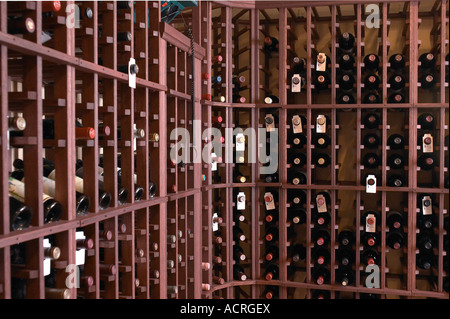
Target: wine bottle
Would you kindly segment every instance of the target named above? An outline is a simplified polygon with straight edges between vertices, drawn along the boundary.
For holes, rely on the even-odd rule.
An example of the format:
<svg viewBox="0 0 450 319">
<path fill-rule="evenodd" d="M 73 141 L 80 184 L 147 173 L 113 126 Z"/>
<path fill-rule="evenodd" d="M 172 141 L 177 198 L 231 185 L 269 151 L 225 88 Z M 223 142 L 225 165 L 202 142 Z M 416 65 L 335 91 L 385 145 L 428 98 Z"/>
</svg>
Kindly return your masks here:
<svg viewBox="0 0 450 319">
<path fill-rule="evenodd" d="M 365 265 L 378 265 L 379 261 L 379 255 L 377 251 L 373 249 L 369 248 L 364 250 L 361 255 L 361 262 Z"/>
<path fill-rule="evenodd" d="M 322 290 L 316 290 L 312 291 L 312 299 L 330 299 L 330 291 Z"/>
<path fill-rule="evenodd" d="M 418 234 L 417 243 L 417 248 L 422 252 L 427 251 L 431 253 L 432 252 L 435 245 L 434 246 L 434 241 L 432 231 L 425 231 L 427 232 L 422 232 Z"/>
<path fill-rule="evenodd" d="M 289 221 L 295 224 L 304 224 L 306 221 L 306 210 L 300 207 L 290 207 L 287 212 L 288 216 L 288 221 Z"/>
<path fill-rule="evenodd" d="M 265 260 L 270 261 L 275 261 L 278 259 L 279 255 L 279 249 L 277 245 L 271 244 L 266 247 L 265 256 Z"/>
<path fill-rule="evenodd" d="M 390 148 L 392 150 L 396 150 L 403 149 L 405 145 L 405 142 L 404 137 L 398 134 L 393 134 L 388 137 L 387 144 Z"/>
<path fill-rule="evenodd" d="M 233 103 L 244 103 L 246 102 L 246 98 L 242 96 L 241 96 L 238 94 L 233 94 L 232 99 Z"/>
<path fill-rule="evenodd" d="M 379 68 L 380 62 L 380 58 L 375 54 L 369 54 L 365 56 L 363 60 L 365 70 L 374 71 L 378 70 Z"/>
<path fill-rule="evenodd" d="M 331 143 L 331 140 L 329 136 L 325 134 L 321 133 L 317 134 L 313 137 L 313 143 L 317 149 L 324 149 L 328 147 Z"/>
<path fill-rule="evenodd" d="M 405 68 L 406 62 L 405 57 L 401 54 L 392 54 L 389 59 L 390 67 L 391 69 L 398 70 L 402 70 Z"/>
<path fill-rule="evenodd" d="M 318 229 L 314 231 L 313 236 L 312 238 L 315 246 L 317 247 L 322 246 L 322 247 L 327 246 L 330 240 L 330 234 L 328 230 L 324 229 Z"/>
<path fill-rule="evenodd" d="M 289 180 L 291 184 L 295 185 L 306 184 L 306 175 L 302 172 L 300 171 L 296 168 L 291 168 L 288 173 L 288 180 Z"/>
<path fill-rule="evenodd" d="M 295 133 L 297 134 L 291 133 L 289 135 L 289 142 L 292 146 L 293 147 L 298 148 L 302 148 L 307 142 L 306 137 L 304 134 L 300 133 Z"/>
<path fill-rule="evenodd" d="M 35 32 L 36 28 L 36 27 L 35 23 L 33 19 L 29 17 L 18 17 L 16 18 L 8 18 L 8 33 L 11 34 L 30 34 Z"/>
<path fill-rule="evenodd" d="M 339 67 L 341 70 L 348 71 L 353 70 L 354 66 L 355 60 L 352 54 L 343 54 L 339 59 L 338 61 Z"/>
<path fill-rule="evenodd" d="M 435 126 L 435 117 L 430 113 L 422 113 L 418 118 L 418 124 L 420 125 L 420 129 L 425 130 L 433 130 Z"/>
<path fill-rule="evenodd" d="M 56 172 L 55 167 L 53 162 L 43 157 L 43 161 L 44 169 L 43 167 L 44 176 L 54 181 L 56 177 Z M 104 191 L 102 186 L 101 188 L 102 183 L 99 180 L 99 208 L 102 209 L 109 207 L 111 200 L 111 194 Z M 84 183 L 82 178 L 75 176 L 75 189 L 79 194 L 83 194 L 83 187 Z M 82 161 L 78 159 L 77 163 L 77 167 L 82 170 Z"/>
<path fill-rule="evenodd" d="M 293 64 L 292 73 L 295 74 L 301 74 L 305 73 L 306 63 L 307 65 L 307 61 L 306 59 L 301 57 L 301 58 L 296 56 L 296 57 L 293 58 Z"/>
<path fill-rule="evenodd" d="M 368 74 L 364 79 L 364 88 L 367 90 L 377 90 L 379 87 L 380 83 L 380 79 L 377 74 L 371 73 L 373 74 Z"/>
<path fill-rule="evenodd" d="M 27 228 L 31 224 L 33 213 L 32 209 L 19 200 L 9 194 L 10 214 L 10 231 L 21 230 Z"/>
<path fill-rule="evenodd" d="M 23 117 L 19 116 L 14 116 L 16 117 L 8 117 L 8 130 L 11 131 L 21 131 L 25 130 L 26 126 L 26 121 Z"/>
<path fill-rule="evenodd" d="M 330 260 L 330 251 L 327 249 L 323 247 L 316 247 L 318 248 L 314 248 L 312 252 L 312 257 L 315 262 L 315 265 L 325 266 L 328 265 L 328 264 Z"/>
<path fill-rule="evenodd" d="M 244 272 L 243 268 L 239 265 L 238 264 L 234 264 L 233 267 L 233 276 L 235 280 L 244 281 L 248 278 L 247 277 Z"/>
<path fill-rule="evenodd" d="M 265 221 L 268 223 L 275 223 L 277 222 L 279 218 L 279 214 L 277 210 L 269 210 L 271 211 L 266 211 Z"/>
<path fill-rule="evenodd" d="M 234 226 L 233 229 L 233 240 L 236 242 L 245 242 L 246 238 L 246 237 L 243 232 L 241 228 L 236 226 Z"/>
<path fill-rule="evenodd" d="M 426 73 L 419 77 L 420 88 L 427 89 L 433 88 L 436 82 L 436 79 L 434 74 L 432 73 Z"/>
<path fill-rule="evenodd" d="M 338 79 L 339 87 L 342 90 L 347 91 L 352 90 L 355 82 L 355 78 L 351 74 L 347 74 L 343 73 Z"/>
<path fill-rule="evenodd" d="M 301 260 L 305 260 L 306 256 L 306 247 L 301 244 L 297 244 L 293 246 L 291 252 L 291 257 L 294 262 L 300 261 Z"/>
<path fill-rule="evenodd" d="M 313 279 L 316 284 L 320 285 L 327 284 L 329 281 L 330 276 L 330 272 L 327 268 L 321 267 L 314 267 L 312 274 L 313 274 Z"/>
<path fill-rule="evenodd" d="M 265 240 L 268 242 L 274 242 L 278 240 L 278 228 L 274 226 L 272 226 L 268 228 L 265 233 Z"/>
<path fill-rule="evenodd" d="M 128 64 L 125 65 L 121 65 L 117 66 L 117 70 L 120 72 L 128 74 L 128 73 L 133 75 L 137 75 L 139 72 L 139 67 L 138 65 L 133 63 L 133 64 L 128 65 Z"/>
<path fill-rule="evenodd" d="M 337 98 L 337 104 L 353 104 L 355 103 L 355 99 L 353 95 L 348 93 L 342 93 L 344 94 L 340 94 Z"/>
<path fill-rule="evenodd" d="M 50 223 L 58 221 L 61 217 L 63 209 L 62 205 L 52 197 L 44 193 L 43 194 L 43 199 L 44 223 Z M 8 182 L 9 190 L 9 194 L 14 197 L 21 202 L 25 204 L 25 184 L 15 178 L 9 177 L 9 184 Z"/>
<path fill-rule="evenodd" d="M 338 282 L 343 286 L 347 286 L 352 284 L 354 280 L 354 274 L 350 267 L 340 267 L 337 271 L 337 282 Z"/>
<path fill-rule="evenodd" d="M 331 220 L 331 216 L 330 213 L 326 212 L 319 213 L 316 211 L 311 215 L 313 215 L 315 223 L 317 227 L 327 227 L 329 224 Z"/>
<path fill-rule="evenodd" d="M 388 103 L 406 103 L 406 99 L 404 95 L 403 94 L 399 92 L 395 92 L 395 93 L 390 94 L 388 98 Z"/>
<path fill-rule="evenodd" d="M 304 152 L 299 149 L 297 149 L 293 148 L 295 149 L 290 149 L 289 156 L 289 163 L 297 167 L 303 167 L 306 163 L 306 156 Z"/>
<path fill-rule="evenodd" d="M 130 42 L 132 40 L 132 36 L 131 32 L 125 31 L 120 31 L 122 32 L 117 32 L 117 41 L 120 42 Z"/>
<path fill-rule="evenodd" d="M 264 100 L 264 103 L 267 104 L 275 104 L 279 103 L 279 98 L 277 96 L 273 95 L 267 95 Z"/>
<path fill-rule="evenodd" d="M 338 240 L 340 247 L 352 247 L 352 246 L 355 241 L 355 235 L 353 231 L 348 229 L 341 230 L 338 236 Z"/>
<path fill-rule="evenodd" d="M 278 288 L 274 286 L 267 286 L 264 291 L 263 295 L 265 298 L 266 299 L 277 299 L 278 297 Z"/>
<path fill-rule="evenodd" d="M 295 206 L 302 205 L 306 203 L 306 191 L 302 190 L 293 190 L 290 192 L 288 192 L 288 200 L 291 204 L 291 206 Z"/>
<path fill-rule="evenodd" d="M 223 56 L 221 55 L 216 55 L 218 56 L 213 56 L 211 57 L 211 61 L 214 65 L 214 63 L 222 62 L 223 60 Z"/>
<path fill-rule="evenodd" d="M 246 259 L 246 256 L 244 252 L 242 247 L 238 245 L 234 245 L 233 248 L 233 258 L 236 262 L 243 261 Z"/>
<path fill-rule="evenodd" d="M 389 156 L 387 162 L 388 166 L 392 169 L 399 169 L 403 168 L 406 164 L 405 159 L 401 154 L 393 154 Z"/>
<path fill-rule="evenodd" d="M 387 182 L 387 186 L 394 187 L 405 187 L 406 185 L 406 183 L 405 178 L 399 175 L 392 175 L 388 178 Z"/>
<path fill-rule="evenodd" d="M 365 148 L 370 149 L 377 149 L 380 144 L 380 140 L 378 136 L 374 133 L 367 133 L 363 138 L 363 144 Z"/>
<path fill-rule="evenodd" d="M 428 154 L 424 154 L 420 155 L 417 161 L 418 166 L 422 169 L 420 170 L 430 170 L 437 165 L 436 161 L 436 157 L 432 154 L 426 153 Z"/>
<path fill-rule="evenodd" d="M 89 197 L 81 193 L 76 191 L 76 216 L 82 216 L 87 214 L 89 210 L 90 205 L 90 201 Z M 44 176 L 43 179 L 43 192 L 48 195 L 54 198 L 56 195 L 56 182 L 53 180 Z M 12 172 L 10 176 L 20 181 L 25 182 L 24 173 L 23 169 L 19 169 Z"/>
<path fill-rule="evenodd" d="M 398 230 L 402 229 L 405 225 L 404 224 L 404 220 L 403 216 L 400 212 L 396 211 L 390 211 L 387 215 L 387 224 L 390 230 Z"/>
<path fill-rule="evenodd" d="M 364 123 L 364 128 L 371 129 L 377 129 L 379 126 L 381 121 L 379 116 L 375 113 L 369 113 L 365 115 L 362 121 L 363 125 Z"/>
<path fill-rule="evenodd" d="M 394 74 L 389 78 L 388 83 L 390 84 L 390 88 L 393 90 L 397 91 L 401 90 L 405 87 L 406 81 L 405 77 L 400 74 Z"/>
<path fill-rule="evenodd" d="M 270 263 L 267 267 L 264 276 L 264 278 L 269 281 L 278 279 L 279 275 L 279 269 L 278 265 L 274 263 Z"/>
<path fill-rule="evenodd" d="M 428 52 L 420 55 L 419 60 L 420 64 L 420 68 L 421 70 L 425 69 L 429 69 L 434 67 L 436 62 L 436 59 L 433 53 L 429 52 Z"/>
<path fill-rule="evenodd" d="M 431 269 L 434 265 L 434 258 L 433 254 L 429 253 L 422 253 L 424 252 L 417 254 L 416 261 L 417 267 L 421 268 L 422 269 L 427 270 Z"/>
<path fill-rule="evenodd" d="M 329 85 L 331 84 L 331 80 L 329 76 L 326 72 L 317 72 L 314 78 L 314 81 L 313 81 L 316 90 L 323 90 L 328 89 Z"/>
<path fill-rule="evenodd" d="M 278 52 L 279 47 L 279 43 L 278 39 L 275 38 L 270 36 L 266 36 L 264 40 L 264 48 L 263 46 L 264 52 L 265 52 L 270 55 L 273 52 Z"/>
<path fill-rule="evenodd" d="M 319 153 L 314 156 L 314 162 L 313 164 L 321 168 L 325 168 L 329 166 L 331 162 L 331 160 L 328 154 L 324 153 Z"/>
<path fill-rule="evenodd" d="M 423 231 L 431 230 L 434 226 L 435 222 L 435 218 L 434 215 L 430 215 L 418 214 L 417 219 L 417 225 L 420 230 Z"/>
<path fill-rule="evenodd" d="M 379 233 L 375 232 L 374 233 L 370 232 L 365 232 L 363 236 L 362 237 L 362 242 L 365 247 L 373 247 L 378 246 L 380 239 L 379 241 L 380 236 Z"/>
<path fill-rule="evenodd" d="M 355 42 L 355 38 L 353 34 L 346 32 L 345 32 L 341 34 L 338 39 L 339 47 L 342 52 L 351 52 L 353 49 Z"/>
<path fill-rule="evenodd" d="M 386 240 L 387 243 L 390 248 L 397 250 L 401 248 L 404 245 L 405 241 L 405 237 L 402 231 L 398 230 L 390 230 L 387 235 Z"/>
<path fill-rule="evenodd" d="M 378 155 L 374 153 L 368 153 L 364 155 L 363 160 L 363 164 L 365 168 L 376 168 L 380 165 L 380 161 Z"/>
<path fill-rule="evenodd" d="M 370 92 L 363 97 L 363 101 L 361 101 L 365 104 L 374 104 L 381 103 L 381 98 L 378 92 L 374 91 L 372 92 Z"/>
<path fill-rule="evenodd" d="M 337 257 L 339 264 L 339 265 L 346 266 L 351 266 L 353 262 L 354 258 L 354 251 L 348 248 L 342 247 L 337 252 Z"/>
</svg>

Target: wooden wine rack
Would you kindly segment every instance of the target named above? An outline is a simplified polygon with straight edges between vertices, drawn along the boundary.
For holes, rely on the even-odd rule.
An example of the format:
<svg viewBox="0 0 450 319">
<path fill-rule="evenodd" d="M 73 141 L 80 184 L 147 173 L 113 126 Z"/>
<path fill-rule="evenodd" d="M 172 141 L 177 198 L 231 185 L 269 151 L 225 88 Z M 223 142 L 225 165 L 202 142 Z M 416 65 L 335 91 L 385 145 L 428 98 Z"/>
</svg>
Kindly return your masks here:
<svg viewBox="0 0 450 319">
<path fill-rule="evenodd" d="M 198 1 L 198 7 L 187 8 L 169 24 L 161 21 L 161 3 L 156 1 L 136 1 L 127 9 L 120 8 L 115 1 L 63 1 L 61 10 L 52 17 L 42 16 L 42 2 L 0 2 L 0 72 L 1 76 L 0 171 L 0 298 L 11 299 L 12 278 L 26 278 L 27 298 L 46 298 L 43 240 L 51 236 L 61 251 L 60 259 L 52 262 L 57 288 L 66 288 L 66 267 L 76 261 L 75 232 L 81 230 L 94 241 L 94 248 L 86 251 L 85 274 L 94 277 L 94 286 L 70 290 L 71 298 L 108 299 L 162 299 L 213 298 L 242 299 L 263 298 L 267 288 L 273 288 L 280 299 L 314 298 L 319 290 L 333 298 L 363 298 L 374 295 L 383 298 L 449 298 L 443 284 L 448 278 L 443 263 L 446 254 L 444 221 L 449 211 L 448 190 L 443 184 L 448 177 L 448 111 L 449 93 L 445 70 L 449 66 L 445 58 L 449 51 L 449 4 L 447 0 L 427 1 L 381 1 L 376 3 L 380 16 L 380 28 L 371 29 L 367 24 L 369 1 L 332 1 Z M 225 128 L 257 129 L 263 127 L 266 113 L 277 115 L 278 141 L 278 180 L 267 184 L 260 172 L 261 163 L 217 163 L 217 171 L 203 161 L 172 165 L 170 151 L 176 142 L 170 134 L 187 130 L 192 138 L 187 146 L 206 145 L 202 132 L 209 127 L 218 128 L 225 138 Z M 330 279 L 328 284 L 318 286 L 313 280 L 312 236 L 315 228 L 312 214 L 316 193 L 327 190 L 330 195 Z M 436 267 L 428 272 L 416 268 L 418 194 L 433 194 L 437 224 Z M 380 212 L 380 288 L 368 288 L 360 254 L 362 247 L 361 215 L 368 209 Z M 26 204 L 34 210 L 30 228 L 10 231 L 8 179 L 15 158 L 24 159 Z M 364 134 L 370 131 L 361 123 L 367 112 L 376 112 L 383 122 L 375 131 L 382 142 L 377 151 L 382 164 L 375 170 L 381 181 L 376 194 L 367 194 L 360 181 L 366 172 L 361 162 L 366 151 L 361 147 Z M 337 38 L 345 31 L 355 35 L 355 104 L 338 104 Z M 293 56 L 304 57 L 311 67 L 318 52 L 325 52 L 331 59 L 331 86 L 317 95 L 313 81 L 313 68 L 306 67 L 306 87 L 301 93 L 291 93 L 290 73 Z M 265 280 L 265 220 L 264 193 L 269 189 L 278 193 L 278 253 L 279 279 Z M 288 134 L 294 113 L 305 117 L 306 185 L 292 185 L 287 178 L 290 171 Z M 353 283 L 347 287 L 337 283 L 337 235 L 345 226 L 352 226 L 356 234 Z M 416 119 L 424 112 L 431 112 L 437 120 L 433 133 L 439 165 L 429 172 L 420 171 L 417 162 L 420 150 L 415 147 L 422 133 Z M 44 157 L 55 162 L 56 198 L 64 207 L 61 220 L 45 225 L 42 203 Z M 381 104 L 363 104 L 363 57 L 370 53 L 376 53 L 381 59 Z M 401 172 L 408 184 L 399 188 L 388 186 L 387 180 L 393 174 L 386 161 L 391 153 L 386 141 L 393 132 L 406 136 L 407 148 L 403 151 L 409 165 Z M 398 52 L 405 56 L 408 82 L 404 91 L 407 103 L 397 104 L 388 103 L 389 56 Z M 320 113 L 331 119 L 328 126 L 330 166 L 319 170 L 311 161 L 316 152 L 312 138 L 315 120 Z M 392 210 L 403 211 L 407 217 L 407 242 L 401 251 L 393 251 L 386 243 L 387 232 L 386 213 Z M 420 54 L 431 51 L 437 58 L 437 83 L 432 92 L 419 87 L 418 61 Z M 83 161 L 84 192 L 92 201 L 86 216 L 75 216 L 75 171 L 77 158 Z M 288 221 L 289 195 L 299 190 L 306 190 L 306 222 L 298 227 Z M 234 279 L 233 229 L 240 226 L 247 240 L 240 244 L 247 258 L 240 263 L 247 277 L 244 282 Z M 8 16 L 24 13 L 35 21 L 36 32 L 23 36 L 12 34 L 8 28 Z M 99 122 L 111 127 L 111 135 L 86 141 L 77 140 L 73 123 L 76 119 L 100 132 Z M 8 137 L 8 116 L 22 114 L 28 123 L 23 137 Z M 99 206 L 98 167 L 103 158 L 104 189 L 112 195 L 112 206 L 102 210 Z M 135 89 L 129 87 L 127 74 L 118 71 L 118 66 L 127 64 L 132 57 L 139 67 Z M 19 269 L 11 263 L 11 246 L 26 244 L 25 266 Z M 79 5 L 81 18 L 79 28 L 67 27 L 66 6 Z M 234 220 L 237 190 L 246 194 L 245 222 Z M 42 116 L 55 119 L 55 139 L 42 139 Z M 299 241 L 306 246 L 306 260 L 297 264 L 291 260 L 292 246 Z M 263 51 L 263 39 L 269 35 L 279 39 L 279 52 L 268 55 Z M 232 103 L 234 76 L 246 77 L 238 93 L 247 99 L 245 103 Z M 121 183 L 131 193 L 126 203 L 118 203 L 118 155 L 120 155 Z M 214 243 L 213 216 L 217 211 L 223 221 L 218 224 L 222 243 Z M 117 274 L 106 276 L 100 270 L 103 264 L 116 266 Z M 131 42 L 117 41 L 118 32 L 131 32 Z M 144 198 L 134 200 L 135 183 L 144 189 Z M 278 96 L 279 103 L 265 104 L 264 99 L 269 93 Z M 113 231 L 112 241 L 102 239 L 102 229 Z M 248 178 L 243 184 L 234 180 L 238 170 Z M 145 138 L 134 138 L 134 127 L 144 130 Z M 52 39 L 42 43 L 42 31 L 51 31 Z M 92 20 L 82 16 L 87 8 L 93 9 Z M 149 193 L 151 184 L 156 183 L 157 193 L 153 198 Z M 194 56 L 192 60 L 188 27 L 192 33 Z M 201 132 L 192 131 L 194 121 L 200 121 Z M 190 159 L 201 155 L 188 148 Z M 212 83 L 213 76 L 221 76 L 221 84 Z M 216 63 L 211 58 L 221 54 L 223 61 Z M 159 140 L 148 140 L 152 133 L 159 134 Z M 290 231 L 295 228 L 296 238 L 291 240 Z M 213 100 L 222 95 L 226 102 Z"/>
</svg>

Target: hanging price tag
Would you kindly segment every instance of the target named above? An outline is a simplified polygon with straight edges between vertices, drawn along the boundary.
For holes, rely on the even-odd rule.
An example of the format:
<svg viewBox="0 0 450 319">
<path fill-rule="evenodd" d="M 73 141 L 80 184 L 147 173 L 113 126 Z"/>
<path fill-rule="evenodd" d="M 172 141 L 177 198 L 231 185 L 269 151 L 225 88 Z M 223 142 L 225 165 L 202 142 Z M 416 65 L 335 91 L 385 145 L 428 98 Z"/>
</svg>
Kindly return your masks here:
<svg viewBox="0 0 450 319">
<path fill-rule="evenodd" d="M 326 133 L 326 117 L 323 115 L 318 115 L 316 119 L 316 133 Z"/>
<path fill-rule="evenodd" d="M 219 229 L 219 223 L 217 222 L 213 222 L 212 228 L 213 232 L 218 231 Z M 216 220 L 218 216 L 217 212 L 213 214 L 213 220 Z"/>
<path fill-rule="evenodd" d="M 373 214 L 368 214 L 366 218 L 366 224 L 365 230 L 366 232 L 375 233 L 376 231 L 376 216 Z"/>
<path fill-rule="evenodd" d="M 266 130 L 268 132 L 273 131 L 275 128 L 275 119 L 273 115 L 272 114 L 268 114 L 265 116 Z"/>
<path fill-rule="evenodd" d="M 368 175 L 366 179 L 366 193 L 376 193 L 376 179 L 375 175 Z"/>
<path fill-rule="evenodd" d="M 264 198 L 266 210 L 274 210 L 275 208 L 275 204 L 273 196 L 273 194 L 269 192 L 267 192 L 266 194 L 265 192 Z"/>
<path fill-rule="evenodd" d="M 240 133 L 236 135 L 236 151 L 245 151 L 245 138 L 244 134 Z"/>
<path fill-rule="evenodd" d="M 244 192 L 239 192 L 237 196 L 237 210 L 245 210 L 246 202 L 246 197 Z"/>
<path fill-rule="evenodd" d="M 80 250 L 76 250 L 76 265 L 84 265 L 85 263 L 85 256 L 86 250 L 84 249 L 78 249 Z M 84 239 L 86 238 L 83 231 L 79 231 L 75 233 L 76 237 L 76 240 L 80 239 Z"/>
<path fill-rule="evenodd" d="M 326 55 L 324 53 L 320 53 L 317 55 L 316 70 L 317 71 L 326 71 Z"/>
<path fill-rule="evenodd" d="M 319 213 L 323 213 L 327 212 L 327 205 L 325 197 L 321 194 L 319 195 L 317 195 L 316 200 L 317 210 Z"/>
<path fill-rule="evenodd" d="M 424 196 L 422 199 L 422 211 L 423 215 L 431 215 L 432 213 L 432 201 L 430 196 Z"/>
<path fill-rule="evenodd" d="M 433 153 L 433 136 L 430 134 L 424 134 L 424 135 L 422 138 L 422 143 L 423 153 Z"/>
<path fill-rule="evenodd" d="M 296 115 L 294 115 L 292 119 L 292 123 L 293 131 L 294 134 L 298 133 L 302 133 L 302 126 L 303 124 L 301 120 L 300 116 Z"/>
<path fill-rule="evenodd" d="M 134 58 L 130 58 L 128 65 L 129 84 L 129 87 L 134 88 L 136 88 L 136 72 L 130 72 L 131 68 L 132 65 L 136 66 L 135 62 L 136 63 Z"/>
<path fill-rule="evenodd" d="M 46 276 L 50 274 L 51 270 L 51 259 L 46 259 L 48 258 L 44 259 L 43 268 L 44 276 Z M 50 248 L 51 246 L 49 240 L 50 239 L 45 238 L 43 241 L 43 247 L 46 248 Z"/>
<path fill-rule="evenodd" d="M 211 171 L 217 171 L 217 157 L 215 153 L 212 153 L 211 156 Z"/>
</svg>

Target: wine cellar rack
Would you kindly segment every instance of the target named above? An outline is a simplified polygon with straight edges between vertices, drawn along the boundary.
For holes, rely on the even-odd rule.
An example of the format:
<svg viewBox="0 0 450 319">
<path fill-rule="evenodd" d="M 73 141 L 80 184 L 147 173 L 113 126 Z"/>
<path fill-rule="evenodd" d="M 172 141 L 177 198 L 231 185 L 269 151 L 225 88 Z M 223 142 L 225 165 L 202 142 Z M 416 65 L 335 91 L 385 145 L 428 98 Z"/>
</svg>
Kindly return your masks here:
<svg viewBox="0 0 450 319">
<path fill-rule="evenodd" d="M 395 1 L 312 1 L 199 1 L 167 23 L 161 21 L 163 1 L 0 1 L 1 118 L 0 127 L 0 298 L 55 299 L 65 298 L 108 299 L 315 299 L 319 298 L 342 299 L 448 299 L 448 250 L 449 0 Z M 211 163 L 199 158 L 211 140 L 208 128 L 221 132 L 220 152 Z M 261 149 L 275 155 L 277 171 L 269 175 L 260 173 L 266 164 L 249 160 Z M 369 287 L 371 273 L 365 266 L 370 258 L 378 267 L 378 287 Z M 175 164 L 171 150 L 178 146 L 188 156 Z M 11 213 L 22 202 L 28 210 L 19 218 Z M 66 283 L 79 270 L 79 288 Z M 344 34 L 354 36 L 354 43 L 345 49 Z M 241 129 L 245 137 L 230 135 L 228 129 Z M 278 139 L 267 141 L 273 124 Z M 395 54 L 404 58 L 404 64 L 396 68 Z M 342 239 L 347 230 L 353 234 L 348 245 Z M 343 54 L 355 59 L 346 69 Z M 300 93 L 292 79 L 300 73 Z M 397 149 L 393 139 L 397 133 L 403 145 Z M 179 141 L 179 134 L 187 132 L 191 139 Z M 371 70 L 369 55 L 379 59 Z M 376 176 L 375 185 L 369 185 L 369 174 Z M 317 61 L 320 53 L 326 56 L 325 64 Z M 397 90 L 397 79 L 407 82 Z M 434 59 L 428 67 L 427 52 Z M 82 203 L 89 198 L 88 210 Z M 135 75 L 135 88 L 129 81 Z M 27 127 L 20 127 L 22 117 Z"/>
</svg>

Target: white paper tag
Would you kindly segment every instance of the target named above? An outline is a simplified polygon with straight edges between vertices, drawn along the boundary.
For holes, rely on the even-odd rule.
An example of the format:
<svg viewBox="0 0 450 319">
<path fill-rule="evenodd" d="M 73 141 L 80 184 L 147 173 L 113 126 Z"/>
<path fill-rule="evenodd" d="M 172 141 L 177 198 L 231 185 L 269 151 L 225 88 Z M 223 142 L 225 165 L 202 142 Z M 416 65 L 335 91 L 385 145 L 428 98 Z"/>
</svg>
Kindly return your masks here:
<svg viewBox="0 0 450 319">
<path fill-rule="evenodd" d="M 366 225 L 365 230 L 366 232 L 375 233 L 376 231 L 376 216 L 373 214 L 369 214 L 366 216 L 366 220 L 365 225 Z"/>
<path fill-rule="evenodd" d="M 318 115 L 316 119 L 316 133 L 326 133 L 326 117 L 323 115 Z"/>
<path fill-rule="evenodd" d="M 321 194 L 320 194 L 316 196 L 316 200 L 317 210 L 319 213 L 323 213 L 327 212 L 327 205 L 325 197 Z"/>
<path fill-rule="evenodd" d="M 237 196 L 237 210 L 245 210 L 246 202 L 246 197 L 244 192 L 239 192 Z"/>
<path fill-rule="evenodd" d="M 76 250 L 76 265 L 84 265 L 85 263 L 85 256 L 86 250 L 84 249 L 79 249 L 81 250 Z M 79 239 L 84 239 L 86 238 L 83 231 L 79 231 L 77 232 L 76 233 L 76 240 Z"/>
<path fill-rule="evenodd" d="M 44 275 L 45 276 L 49 275 L 51 271 L 51 260 L 49 259 L 44 259 L 43 269 Z M 49 240 L 50 239 L 44 238 L 43 243 L 43 247 L 46 248 L 50 248 L 51 246 Z"/>
<path fill-rule="evenodd" d="M 236 151 L 245 151 L 245 138 L 244 134 L 240 133 L 236 135 Z"/>
<path fill-rule="evenodd" d="M 134 88 L 136 88 L 136 74 L 128 72 L 129 78 L 129 87 Z M 128 70 L 130 70 L 130 66 L 133 64 L 135 64 L 135 60 L 134 58 L 130 58 L 128 65 Z"/>
<path fill-rule="evenodd" d="M 422 211 L 423 215 L 431 215 L 432 213 L 432 201 L 430 196 L 424 196 L 422 199 Z"/>
<path fill-rule="evenodd" d="M 212 153 L 211 156 L 211 171 L 217 171 L 217 157 L 215 153 Z"/>
<path fill-rule="evenodd" d="M 218 231 L 219 229 L 219 223 L 217 222 L 213 222 L 212 227 L 213 232 Z M 219 214 L 215 213 L 213 215 L 213 220 L 219 216 L 217 215 Z"/>
<path fill-rule="evenodd" d="M 326 63 L 327 63 L 326 59 L 326 55 L 323 53 L 319 53 L 317 57 L 316 67 L 316 71 L 326 71 Z"/>
<path fill-rule="evenodd" d="M 264 198 L 266 210 L 274 210 L 275 208 L 275 204 L 274 200 L 273 195 L 271 192 L 267 192 L 266 194 L 265 192 Z"/>
<path fill-rule="evenodd" d="M 376 179 L 375 175 L 368 175 L 366 179 L 366 193 L 376 193 Z"/>
<path fill-rule="evenodd" d="M 291 92 L 296 93 L 302 92 L 301 91 L 301 87 L 302 85 L 301 80 L 301 76 L 298 74 L 294 74 L 291 81 Z"/>
<path fill-rule="evenodd" d="M 433 136 L 430 134 L 424 134 L 424 136 L 422 138 L 423 153 L 433 153 Z"/>
<path fill-rule="evenodd" d="M 302 133 L 302 126 L 303 124 L 301 119 L 300 116 L 296 115 L 294 115 L 292 119 L 292 124 L 293 132 L 294 134 L 298 133 Z"/>
</svg>

